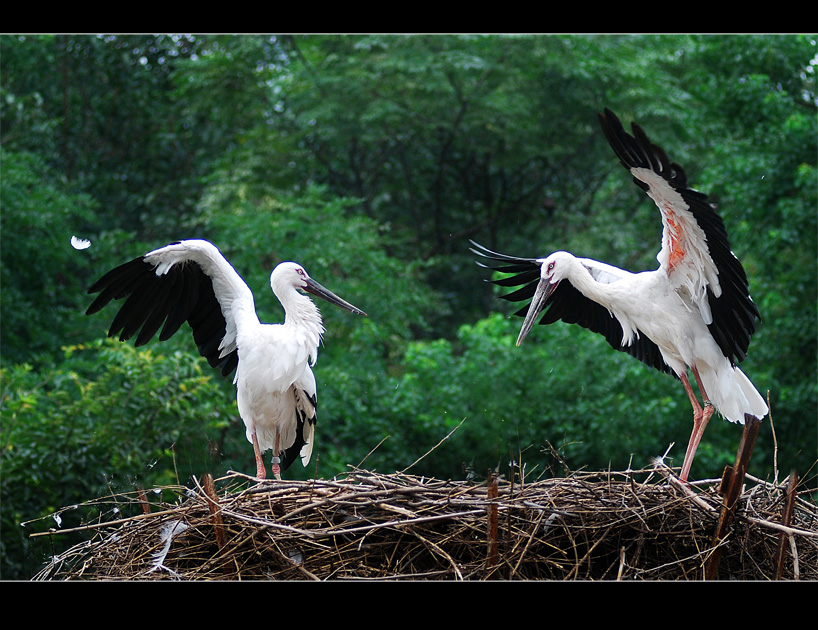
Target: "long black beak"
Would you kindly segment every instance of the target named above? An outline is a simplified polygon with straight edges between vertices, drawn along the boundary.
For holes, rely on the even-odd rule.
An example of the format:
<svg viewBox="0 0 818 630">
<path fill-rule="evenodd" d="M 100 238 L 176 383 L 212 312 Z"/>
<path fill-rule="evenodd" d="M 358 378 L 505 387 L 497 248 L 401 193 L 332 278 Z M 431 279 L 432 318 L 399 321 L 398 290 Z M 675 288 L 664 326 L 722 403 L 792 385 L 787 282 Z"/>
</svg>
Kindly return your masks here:
<svg viewBox="0 0 818 630">
<path fill-rule="evenodd" d="M 335 305 L 343 308 L 355 314 L 366 316 L 366 313 L 341 298 L 312 279 L 308 277 L 306 284 L 302 289 Z"/>
<path fill-rule="evenodd" d="M 559 283 L 552 284 L 546 279 L 541 279 L 535 291 L 535 293 L 530 304 L 515 346 L 519 347 L 524 339 L 530 331 L 539 315 L 545 306 L 548 299 Z"/>
</svg>

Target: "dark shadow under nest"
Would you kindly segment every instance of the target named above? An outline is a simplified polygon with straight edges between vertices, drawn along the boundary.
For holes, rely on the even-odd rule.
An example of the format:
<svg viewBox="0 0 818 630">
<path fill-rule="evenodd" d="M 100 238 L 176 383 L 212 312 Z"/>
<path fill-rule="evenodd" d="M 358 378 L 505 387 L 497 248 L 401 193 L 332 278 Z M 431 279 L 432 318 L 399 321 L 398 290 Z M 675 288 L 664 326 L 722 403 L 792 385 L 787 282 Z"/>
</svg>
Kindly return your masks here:
<svg viewBox="0 0 818 630">
<path fill-rule="evenodd" d="M 685 486 L 661 462 L 653 468 L 638 471 L 583 473 L 529 483 L 495 478 L 486 482 L 444 481 L 401 474 L 384 475 L 358 469 L 333 480 L 258 482 L 236 473 L 214 482 L 208 478 L 194 488 L 168 487 L 149 494 L 173 499 L 149 503 L 145 493 L 112 496 L 84 504 L 99 516 L 82 528 L 91 532 L 90 539 L 51 559 L 34 580 L 653 580 L 818 580 L 818 509 L 809 491 L 795 489 L 795 483 L 772 484 L 747 476 L 722 536 L 714 537 L 726 504 L 716 479 Z M 35 535 L 58 537 L 66 531 L 57 529 Z"/>
</svg>

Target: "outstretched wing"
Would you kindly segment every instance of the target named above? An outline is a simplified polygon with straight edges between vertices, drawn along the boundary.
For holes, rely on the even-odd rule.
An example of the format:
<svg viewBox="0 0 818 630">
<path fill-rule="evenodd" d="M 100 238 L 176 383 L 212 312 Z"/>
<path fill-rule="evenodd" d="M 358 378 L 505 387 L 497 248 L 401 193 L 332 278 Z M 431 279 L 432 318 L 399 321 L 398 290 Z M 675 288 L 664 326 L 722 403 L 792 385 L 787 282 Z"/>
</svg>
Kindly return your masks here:
<svg viewBox="0 0 818 630">
<path fill-rule="evenodd" d="M 631 344 L 623 345 L 623 329 L 618 320 L 603 306 L 586 297 L 568 281 L 562 281 L 557 287 L 546 302 L 539 324 L 550 324 L 560 320 L 569 323 L 574 323 L 603 336 L 614 349 L 627 353 L 649 366 L 666 373 L 675 374 L 665 362 L 657 345 L 643 334 L 635 336 Z M 517 290 L 499 297 L 512 302 L 520 302 L 532 299 L 541 276 L 541 259 L 515 257 L 492 251 L 471 240 L 472 245 L 471 252 L 495 262 L 488 264 L 477 262 L 481 267 L 511 275 L 489 281 L 503 287 L 521 287 Z M 586 259 L 579 260 L 597 282 L 609 283 L 618 280 L 621 270 Z M 523 317 L 528 313 L 529 303 L 513 314 Z"/>
<path fill-rule="evenodd" d="M 235 370 L 238 363 L 238 352 L 236 344 L 237 318 L 242 317 L 256 318 L 252 293 L 235 270 L 214 245 L 204 240 L 184 240 L 155 250 L 112 269 L 89 288 L 88 294 L 100 293 L 86 311 L 89 316 L 99 311 L 112 300 L 125 299 L 109 328 L 109 337 L 118 336 L 122 342 L 136 335 L 135 346 L 145 345 L 161 329 L 159 340 L 168 340 L 186 320 L 191 328 L 200 354 L 225 377 Z"/>
<path fill-rule="evenodd" d="M 665 269 L 671 282 L 678 288 L 685 287 L 690 293 L 711 333 L 726 357 L 734 364 L 743 360 L 760 317 L 758 310 L 750 296 L 746 274 L 740 262 L 731 251 L 724 223 L 705 194 L 689 188 L 684 170 L 677 163 L 671 163 L 663 150 L 651 142 L 638 124 L 632 123 L 633 135 L 628 134 L 615 114 L 606 108 L 599 116 L 603 130 L 611 146 L 623 165 L 633 176 L 635 183 L 653 199 L 661 212 L 663 225 L 662 247 L 657 257 L 661 267 Z"/>
</svg>

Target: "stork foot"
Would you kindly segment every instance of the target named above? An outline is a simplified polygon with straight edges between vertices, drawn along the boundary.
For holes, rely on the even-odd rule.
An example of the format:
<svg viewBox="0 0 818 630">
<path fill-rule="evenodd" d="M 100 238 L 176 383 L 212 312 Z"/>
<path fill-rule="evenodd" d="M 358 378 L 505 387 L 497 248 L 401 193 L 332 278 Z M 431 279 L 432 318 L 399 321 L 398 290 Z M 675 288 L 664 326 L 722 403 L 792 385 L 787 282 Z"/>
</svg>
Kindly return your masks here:
<svg viewBox="0 0 818 630">
<path fill-rule="evenodd" d="M 694 414 L 694 426 L 691 434 L 684 461 L 680 477 L 680 481 L 687 482 L 691 466 L 704 431 L 715 409 L 710 401 L 706 399 L 704 408 L 698 408 Z"/>
</svg>

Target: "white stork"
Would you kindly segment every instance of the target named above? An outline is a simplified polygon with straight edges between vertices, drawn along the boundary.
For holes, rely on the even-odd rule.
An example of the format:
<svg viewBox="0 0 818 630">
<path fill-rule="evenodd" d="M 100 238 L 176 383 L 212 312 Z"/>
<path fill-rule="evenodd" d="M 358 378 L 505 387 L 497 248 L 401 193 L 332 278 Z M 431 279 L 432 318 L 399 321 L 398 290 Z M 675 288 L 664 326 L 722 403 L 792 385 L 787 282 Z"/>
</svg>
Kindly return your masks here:
<svg viewBox="0 0 818 630">
<path fill-rule="evenodd" d="M 694 425 L 679 478 L 686 482 L 697 447 L 715 407 L 727 420 L 744 424 L 746 414 L 762 420 L 769 410 L 763 398 L 736 364 L 744 359 L 760 313 L 750 296 L 745 271 L 731 250 L 723 222 L 705 195 L 688 187 L 684 169 L 669 161 L 663 149 L 651 143 L 639 125 L 632 123 L 633 136 L 627 133 L 617 117 L 607 108 L 599 117 L 606 137 L 622 164 L 659 208 L 663 223 L 662 246 L 657 258 L 659 265 L 657 270 L 635 273 L 560 251 L 543 258 L 522 258 L 499 254 L 474 243 L 473 252 L 496 262 L 484 267 L 514 275 L 493 282 L 503 287 L 525 286 L 502 297 L 515 303 L 532 297 L 531 302 L 515 314 L 525 317 L 517 342 L 518 347 L 531 329 L 538 315 L 545 310 L 539 324 L 549 324 L 561 319 L 604 335 L 610 345 L 659 370 L 679 377 L 694 409 Z M 704 402 L 700 405 L 687 377 L 688 368 L 692 371 Z"/>
<path fill-rule="evenodd" d="M 311 299 L 298 292 L 303 290 L 360 315 L 366 314 L 314 281 L 299 264 L 284 261 L 273 270 L 270 279 L 272 289 L 285 310 L 284 324 L 262 324 L 256 315 L 252 291 L 215 246 L 205 240 L 184 240 L 150 252 L 111 270 L 90 287 L 89 293 L 100 293 L 86 311 L 89 315 L 97 312 L 113 299 L 127 298 L 111 324 L 109 336 L 127 340 L 137 333 L 136 347 L 147 343 L 161 327 L 159 340 L 168 340 L 186 320 L 191 328 L 200 354 L 225 377 L 235 370 L 238 408 L 246 427 L 246 437 L 254 446 L 258 479 L 267 476 L 261 453 L 273 448 L 272 471 L 277 479 L 299 455 L 305 467 L 312 454 L 316 416 L 316 381 L 310 366 L 314 365 L 324 328 L 319 310 Z"/>
</svg>

